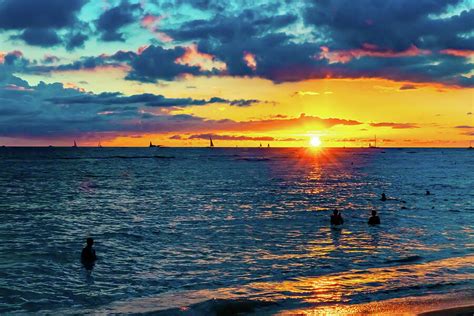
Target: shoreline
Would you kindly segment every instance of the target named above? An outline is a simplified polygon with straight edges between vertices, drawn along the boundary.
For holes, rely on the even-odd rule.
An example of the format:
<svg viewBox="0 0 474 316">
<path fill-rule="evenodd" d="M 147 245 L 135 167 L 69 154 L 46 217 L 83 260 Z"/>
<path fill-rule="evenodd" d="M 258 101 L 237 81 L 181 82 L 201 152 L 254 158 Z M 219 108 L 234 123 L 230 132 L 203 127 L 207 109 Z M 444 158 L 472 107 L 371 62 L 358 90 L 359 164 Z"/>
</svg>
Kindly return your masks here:
<svg viewBox="0 0 474 316">
<path fill-rule="evenodd" d="M 298 315 L 302 316 L 309 315 L 409 315 L 432 316 L 457 316 L 474 315 L 474 292 L 468 292 L 468 294 L 463 293 L 439 294 L 420 296 L 410 296 L 402 298 L 396 298 L 385 300 L 366 303 L 346 305 L 316 306 L 311 308 L 303 309 L 288 310 L 277 312 L 276 315 L 283 316 Z"/>
</svg>

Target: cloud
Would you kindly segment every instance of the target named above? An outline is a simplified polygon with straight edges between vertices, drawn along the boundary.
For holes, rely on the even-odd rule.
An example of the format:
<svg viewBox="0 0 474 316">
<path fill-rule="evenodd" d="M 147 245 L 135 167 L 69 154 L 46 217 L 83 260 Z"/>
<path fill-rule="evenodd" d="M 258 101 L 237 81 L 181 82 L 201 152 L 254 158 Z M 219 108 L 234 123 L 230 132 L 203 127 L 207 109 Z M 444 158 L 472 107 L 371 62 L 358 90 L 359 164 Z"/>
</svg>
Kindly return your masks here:
<svg viewBox="0 0 474 316">
<path fill-rule="evenodd" d="M 118 92 L 107 92 L 99 94 L 83 93 L 71 96 L 61 97 L 53 97 L 48 99 L 51 103 L 72 105 L 77 104 L 90 104 L 113 105 L 135 104 L 139 104 L 150 107 L 175 107 L 196 106 L 200 106 L 218 103 L 230 104 L 231 106 L 246 107 L 261 101 L 254 99 L 247 100 L 243 99 L 237 100 L 230 100 L 217 97 L 213 97 L 207 100 L 203 99 L 181 98 L 168 98 L 162 95 L 151 94 L 147 93 L 129 96 L 125 96 Z"/>
<path fill-rule="evenodd" d="M 168 98 L 162 95 L 142 94 L 126 96 L 117 92 L 91 93 L 78 88 L 75 84 L 66 84 L 56 83 L 48 84 L 41 82 L 37 85 L 31 85 L 8 72 L 3 63 L 0 67 L 0 137 L 20 137 L 33 139 L 62 138 L 86 138 L 92 135 L 102 135 L 102 138 L 150 133 L 194 133 L 193 135 L 221 132 L 234 132 L 245 131 L 256 132 L 295 129 L 305 129 L 309 130 L 330 128 L 339 125 L 361 125 L 361 122 L 337 118 L 321 118 L 302 114 L 295 118 L 285 118 L 281 116 L 277 118 L 259 120 L 237 121 L 228 119 L 214 120 L 187 114 L 173 114 L 157 110 L 163 107 L 167 108 L 191 106 L 202 106 L 218 103 L 222 103 L 237 106 L 244 106 L 257 100 L 232 100 L 216 97 L 205 99 L 181 98 Z M 257 140 L 270 140 L 264 137 Z"/>
<path fill-rule="evenodd" d="M 474 126 L 466 125 L 458 125 L 460 126 L 455 126 L 455 128 L 462 129 L 474 129 Z"/>
<path fill-rule="evenodd" d="M 202 139 L 209 140 L 210 137 L 214 140 L 220 140 L 239 141 L 273 141 L 277 140 L 273 137 L 265 136 L 258 136 L 254 137 L 241 135 L 228 135 L 208 134 L 196 134 L 188 137 L 187 139 Z"/>
<path fill-rule="evenodd" d="M 88 0 L 44 0 L 40 1 L 22 0 L 4 0 L 0 2 L 0 29 L 12 30 L 33 29 L 58 29 L 72 27 L 77 21 L 77 14 Z"/>
<path fill-rule="evenodd" d="M 201 74 L 200 67 L 177 63 L 176 60 L 183 56 L 186 51 L 184 47 L 178 47 L 167 49 L 157 46 L 152 45 L 143 50 L 140 55 L 135 55 L 130 63 L 131 69 L 130 73 L 127 75 L 127 79 L 148 82 L 154 82 L 160 79 L 171 81 L 185 74 L 193 75 L 197 75 Z"/>
<path fill-rule="evenodd" d="M 407 129 L 418 128 L 420 127 L 413 123 L 400 123 L 386 122 L 383 122 L 379 123 L 370 123 L 370 126 L 375 127 L 389 127 L 393 129 Z"/>
<path fill-rule="evenodd" d="M 101 40 L 106 41 L 125 41 L 124 34 L 119 30 L 122 28 L 136 21 L 137 19 L 137 15 L 141 10 L 140 4 L 131 4 L 126 0 L 122 0 L 118 6 L 109 9 L 102 13 L 99 17 L 96 22 L 96 27 L 100 35 Z"/>
<path fill-rule="evenodd" d="M 400 90 L 414 90 L 418 88 L 415 85 L 411 84 L 406 84 L 402 85 L 399 89 Z"/>
<path fill-rule="evenodd" d="M 62 42 L 61 38 L 58 35 L 54 30 L 50 29 L 39 29 L 29 28 L 22 32 L 21 35 L 12 37 L 13 38 L 17 38 L 21 39 L 26 43 L 33 46 L 48 47 L 56 46 Z"/>
<path fill-rule="evenodd" d="M 80 33 L 74 33 L 69 36 L 66 41 L 66 49 L 70 51 L 78 48 L 83 48 L 85 43 L 88 39 L 89 38 L 86 34 Z"/>
</svg>

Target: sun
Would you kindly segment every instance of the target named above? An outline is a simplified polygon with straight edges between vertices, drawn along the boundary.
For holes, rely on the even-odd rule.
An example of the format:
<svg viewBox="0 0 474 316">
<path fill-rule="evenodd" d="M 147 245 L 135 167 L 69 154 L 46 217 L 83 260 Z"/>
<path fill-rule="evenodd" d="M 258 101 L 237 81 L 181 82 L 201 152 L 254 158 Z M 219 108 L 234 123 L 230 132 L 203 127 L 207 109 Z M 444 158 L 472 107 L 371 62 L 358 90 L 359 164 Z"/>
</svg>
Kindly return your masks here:
<svg viewBox="0 0 474 316">
<path fill-rule="evenodd" d="M 319 136 L 311 136 L 310 141 L 311 148 L 312 147 L 320 147 L 322 144 L 322 142 Z"/>
</svg>

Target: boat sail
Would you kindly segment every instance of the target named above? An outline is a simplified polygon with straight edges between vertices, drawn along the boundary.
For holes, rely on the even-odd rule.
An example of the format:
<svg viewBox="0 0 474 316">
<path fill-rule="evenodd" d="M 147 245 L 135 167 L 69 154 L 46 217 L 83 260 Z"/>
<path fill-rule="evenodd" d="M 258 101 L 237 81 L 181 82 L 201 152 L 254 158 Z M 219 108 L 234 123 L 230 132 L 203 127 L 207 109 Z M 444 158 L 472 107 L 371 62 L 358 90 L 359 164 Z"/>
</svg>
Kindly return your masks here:
<svg viewBox="0 0 474 316">
<path fill-rule="evenodd" d="M 78 147 L 76 142 L 74 139 L 74 145 L 71 147 L 76 148 Z"/>
<path fill-rule="evenodd" d="M 211 137 L 209 137 L 210 143 L 210 147 L 213 148 L 214 146 L 213 142 Z"/>
<path fill-rule="evenodd" d="M 369 148 L 377 148 L 377 139 L 375 134 L 374 142 L 374 146 L 373 147 L 371 143 L 369 143 Z"/>
</svg>

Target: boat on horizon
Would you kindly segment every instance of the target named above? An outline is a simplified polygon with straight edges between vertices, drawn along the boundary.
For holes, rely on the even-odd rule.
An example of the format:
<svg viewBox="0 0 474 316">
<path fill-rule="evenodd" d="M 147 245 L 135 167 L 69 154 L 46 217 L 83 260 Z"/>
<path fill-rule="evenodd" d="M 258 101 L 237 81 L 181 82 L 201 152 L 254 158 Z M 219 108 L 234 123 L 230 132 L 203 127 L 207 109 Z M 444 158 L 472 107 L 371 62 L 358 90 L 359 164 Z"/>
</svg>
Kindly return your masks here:
<svg viewBox="0 0 474 316">
<path fill-rule="evenodd" d="M 72 147 L 75 148 L 77 148 L 78 147 L 76 142 L 74 139 L 74 143 Z"/>
<path fill-rule="evenodd" d="M 212 148 L 214 148 L 214 145 L 211 137 L 209 137 L 210 143 L 209 147 Z"/>
<path fill-rule="evenodd" d="M 379 148 L 377 146 L 377 139 L 375 134 L 374 142 L 374 146 L 373 147 L 371 143 L 370 142 L 368 148 L 373 149 Z"/>
<path fill-rule="evenodd" d="M 98 143 L 98 148 L 102 148 L 101 142 Z"/>
<path fill-rule="evenodd" d="M 162 146 L 160 145 L 155 145 L 150 141 L 149 147 L 152 148 L 157 148 Z"/>
</svg>

